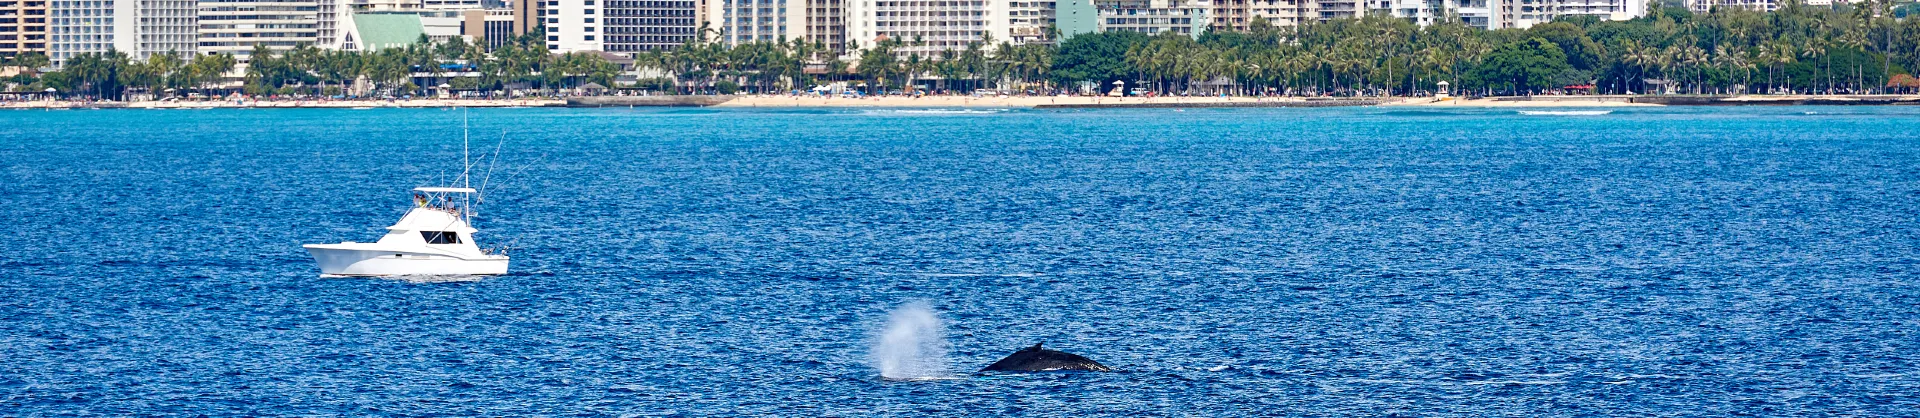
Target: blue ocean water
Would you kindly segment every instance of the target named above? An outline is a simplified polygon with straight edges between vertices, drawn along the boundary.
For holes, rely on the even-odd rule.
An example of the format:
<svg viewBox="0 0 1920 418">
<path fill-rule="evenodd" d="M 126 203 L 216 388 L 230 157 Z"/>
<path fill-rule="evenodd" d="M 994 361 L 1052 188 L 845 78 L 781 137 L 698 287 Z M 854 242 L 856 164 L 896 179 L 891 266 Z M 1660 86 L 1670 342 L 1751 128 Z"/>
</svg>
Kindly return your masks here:
<svg viewBox="0 0 1920 418">
<path fill-rule="evenodd" d="M 470 111 L 475 155 L 503 144 L 478 239 L 483 246 L 513 245 L 513 275 L 454 282 L 321 278 L 299 244 L 375 239 L 408 205 L 406 191 L 459 173 L 462 110 L 102 110 L 0 111 L 0 415 L 676 415 L 887 416 L 949 415 L 1448 416 L 1920 416 L 1920 107 L 1622 108 L 1603 115 L 1528 114 L 1502 109 L 993 110 L 509 109 Z M 890 309 L 917 300 L 943 318 L 952 380 L 881 380 L 868 355 Z M 971 376 L 968 372 L 1037 341 L 1120 368 L 1116 373 Z"/>
</svg>

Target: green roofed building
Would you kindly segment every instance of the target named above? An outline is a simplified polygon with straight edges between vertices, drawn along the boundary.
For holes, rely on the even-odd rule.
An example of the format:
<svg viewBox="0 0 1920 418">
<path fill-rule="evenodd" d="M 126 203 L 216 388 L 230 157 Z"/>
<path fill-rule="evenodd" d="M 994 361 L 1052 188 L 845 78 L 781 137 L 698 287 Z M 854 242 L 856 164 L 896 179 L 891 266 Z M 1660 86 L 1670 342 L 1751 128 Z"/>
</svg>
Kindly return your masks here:
<svg viewBox="0 0 1920 418">
<path fill-rule="evenodd" d="M 346 37 L 342 43 L 342 49 L 349 50 L 375 51 L 389 48 L 402 47 L 416 42 L 426 33 L 420 15 L 405 12 L 393 13 L 375 13 L 357 13 L 352 16 L 352 27 L 346 31 Z"/>
</svg>

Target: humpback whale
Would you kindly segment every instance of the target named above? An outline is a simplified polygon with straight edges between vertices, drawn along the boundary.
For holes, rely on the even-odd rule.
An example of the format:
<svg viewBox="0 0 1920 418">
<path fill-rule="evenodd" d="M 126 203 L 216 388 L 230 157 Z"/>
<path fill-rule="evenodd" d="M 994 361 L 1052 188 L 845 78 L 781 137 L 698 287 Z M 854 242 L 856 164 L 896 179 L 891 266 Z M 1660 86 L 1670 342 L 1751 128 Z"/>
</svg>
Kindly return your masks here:
<svg viewBox="0 0 1920 418">
<path fill-rule="evenodd" d="M 1079 355 L 1043 348 L 1041 343 L 1018 351 L 982 369 L 981 372 L 1025 372 L 1048 371 L 1083 371 L 1110 372 L 1112 369 L 1095 361 Z"/>
</svg>

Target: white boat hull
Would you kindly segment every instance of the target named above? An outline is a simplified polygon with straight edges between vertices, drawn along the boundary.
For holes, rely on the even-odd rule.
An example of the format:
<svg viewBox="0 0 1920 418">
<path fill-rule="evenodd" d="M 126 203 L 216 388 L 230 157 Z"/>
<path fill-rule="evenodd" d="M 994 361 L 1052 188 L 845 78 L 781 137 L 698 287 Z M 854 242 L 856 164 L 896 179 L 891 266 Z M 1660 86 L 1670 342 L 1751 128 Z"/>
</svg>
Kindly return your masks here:
<svg viewBox="0 0 1920 418">
<path fill-rule="evenodd" d="M 304 246 L 315 259 L 323 275 L 350 276 L 450 275 L 498 275 L 507 273 L 509 259 L 504 256 L 485 256 L 477 258 L 464 258 L 448 255 L 386 250 L 330 248 L 316 245 Z"/>
</svg>

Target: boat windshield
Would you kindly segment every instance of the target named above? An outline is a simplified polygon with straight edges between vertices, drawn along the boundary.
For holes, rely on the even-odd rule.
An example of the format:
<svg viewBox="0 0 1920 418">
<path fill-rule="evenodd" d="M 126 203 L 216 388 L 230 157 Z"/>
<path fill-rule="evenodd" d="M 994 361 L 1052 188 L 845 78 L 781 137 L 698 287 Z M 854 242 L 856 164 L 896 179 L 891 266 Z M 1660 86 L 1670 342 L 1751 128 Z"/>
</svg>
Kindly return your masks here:
<svg viewBox="0 0 1920 418">
<path fill-rule="evenodd" d="M 423 238 L 428 244 L 460 244 L 457 232 L 445 231 L 419 231 Z"/>
</svg>

